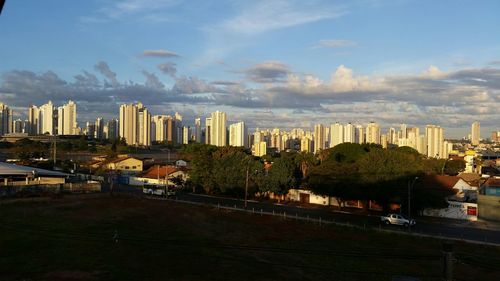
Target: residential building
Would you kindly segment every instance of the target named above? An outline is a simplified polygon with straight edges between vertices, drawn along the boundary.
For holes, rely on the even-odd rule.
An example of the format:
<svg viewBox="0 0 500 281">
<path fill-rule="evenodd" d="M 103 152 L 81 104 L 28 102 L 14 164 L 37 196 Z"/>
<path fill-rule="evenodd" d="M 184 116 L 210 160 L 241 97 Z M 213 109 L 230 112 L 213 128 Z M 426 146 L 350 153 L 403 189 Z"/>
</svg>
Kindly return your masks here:
<svg viewBox="0 0 500 281">
<path fill-rule="evenodd" d="M 426 137 L 427 151 L 427 155 L 428 157 L 439 158 L 445 158 L 444 147 L 444 133 L 443 128 L 440 127 L 435 125 L 427 125 L 426 128 Z"/>
<path fill-rule="evenodd" d="M 366 131 L 366 143 L 369 143 L 380 144 L 380 136 L 381 138 L 380 131 L 380 125 L 374 122 L 370 122 L 367 126 Z"/>
<path fill-rule="evenodd" d="M 325 149 L 326 136 L 325 132 L 325 128 L 323 124 L 316 124 L 314 128 L 314 153 L 316 153 L 320 151 Z"/>
<path fill-rule="evenodd" d="M 120 128 L 120 137 L 124 138 L 127 144 L 132 145 L 151 146 L 151 134 L 150 130 L 151 126 L 151 116 L 148 110 L 141 102 L 137 104 L 124 104 L 120 106 L 120 118 L 119 122 Z"/>
<path fill-rule="evenodd" d="M 210 139 L 210 144 L 217 146 L 226 146 L 226 140 L 227 142 L 226 134 L 227 136 L 226 121 L 226 112 L 216 111 L 211 114 L 211 118 Z"/>
<path fill-rule="evenodd" d="M 51 101 L 49 101 L 49 102 L 41 106 L 40 107 L 38 113 L 39 111 L 39 116 L 38 121 L 40 124 L 39 126 L 40 130 L 37 134 L 45 134 L 54 135 L 54 107 Z"/>
<path fill-rule="evenodd" d="M 195 120 L 195 124 L 193 137 L 195 142 L 200 143 L 202 142 L 202 133 L 201 122 L 201 118 L 196 118 Z"/>
<path fill-rule="evenodd" d="M 248 146 L 247 141 L 247 129 L 244 122 L 236 122 L 238 123 L 231 124 L 229 127 L 229 144 L 230 146 L 241 147 L 246 147 Z"/>
<path fill-rule="evenodd" d="M 474 122 L 473 121 L 471 128 L 471 144 L 475 146 L 479 145 L 480 139 L 480 122 L 478 121 Z"/>
<path fill-rule="evenodd" d="M 104 139 L 104 123 L 102 118 L 100 117 L 98 117 L 95 122 L 95 126 L 94 127 L 95 129 L 94 136 L 97 140 L 101 140 Z"/>
<path fill-rule="evenodd" d="M 77 135 L 77 118 L 76 105 L 71 99 L 68 103 L 62 106 L 58 107 L 57 121 L 57 135 Z"/>
<path fill-rule="evenodd" d="M 0 103 L 0 135 L 3 135 L 8 134 L 13 132 L 13 128 L 12 127 L 13 121 L 12 117 L 13 113 L 11 109 L 6 105 L 2 103 Z"/>
<path fill-rule="evenodd" d="M 335 146 L 344 142 L 344 130 L 343 125 L 338 122 L 332 125 L 331 124 L 330 133 L 330 147 L 335 147 Z"/>
</svg>

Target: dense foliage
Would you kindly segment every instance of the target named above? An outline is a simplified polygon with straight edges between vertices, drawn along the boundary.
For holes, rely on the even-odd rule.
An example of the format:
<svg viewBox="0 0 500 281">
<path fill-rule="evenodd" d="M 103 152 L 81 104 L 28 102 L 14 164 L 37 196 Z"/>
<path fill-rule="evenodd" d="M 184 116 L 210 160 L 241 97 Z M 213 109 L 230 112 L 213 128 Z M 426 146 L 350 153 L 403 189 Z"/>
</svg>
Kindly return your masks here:
<svg viewBox="0 0 500 281">
<path fill-rule="evenodd" d="M 380 145 L 344 143 L 322 151 L 318 155 L 302 152 L 282 152 L 254 158 L 249 151 L 243 148 L 225 147 L 218 147 L 200 144 L 192 144 L 185 146 L 182 153 L 184 158 L 191 161 L 192 167 L 189 183 L 194 189 L 211 194 L 227 194 L 243 196 L 248 173 L 249 194 L 269 194 L 284 195 L 292 188 L 308 188 L 316 194 L 336 197 L 340 202 L 351 199 L 375 201 L 384 206 L 394 203 L 406 204 L 409 185 L 413 186 L 413 180 L 426 174 L 439 174 L 445 173 L 455 174 L 462 168 L 462 164 L 453 160 L 448 161 L 426 158 L 410 147 L 397 147 L 385 150 Z M 416 211 L 424 207 L 443 206 L 446 192 L 434 189 L 424 191 L 415 191 L 413 202 Z"/>
</svg>

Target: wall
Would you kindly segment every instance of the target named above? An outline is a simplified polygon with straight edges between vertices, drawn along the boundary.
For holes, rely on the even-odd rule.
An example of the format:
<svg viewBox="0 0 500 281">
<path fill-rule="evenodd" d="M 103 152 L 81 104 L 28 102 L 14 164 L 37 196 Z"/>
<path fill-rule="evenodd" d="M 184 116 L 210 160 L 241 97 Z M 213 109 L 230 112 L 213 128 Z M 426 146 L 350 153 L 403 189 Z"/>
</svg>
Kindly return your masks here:
<svg viewBox="0 0 500 281">
<path fill-rule="evenodd" d="M 455 201 L 448 201 L 449 206 L 447 208 L 439 209 L 426 209 L 423 211 L 423 215 L 427 216 L 442 217 L 472 221 L 476 221 L 478 218 L 478 204 L 474 203 L 461 202 Z"/>
<path fill-rule="evenodd" d="M 478 194 L 478 203 L 479 211 L 478 215 L 479 219 L 486 220 L 499 221 L 500 223 L 500 196 L 493 196 Z"/>
</svg>

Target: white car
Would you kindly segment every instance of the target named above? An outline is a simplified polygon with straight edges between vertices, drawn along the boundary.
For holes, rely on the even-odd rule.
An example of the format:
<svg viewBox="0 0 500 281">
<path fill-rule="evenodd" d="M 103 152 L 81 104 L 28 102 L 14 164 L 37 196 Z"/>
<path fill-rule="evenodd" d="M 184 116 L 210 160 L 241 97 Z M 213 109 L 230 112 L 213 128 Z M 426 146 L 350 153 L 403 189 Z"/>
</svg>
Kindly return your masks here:
<svg viewBox="0 0 500 281">
<path fill-rule="evenodd" d="M 165 197 L 175 196 L 175 190 L 174 190 L 170 188 L 166 188 L 165 186 L 159 185 L 148 185 L 143 187 L 143 193 L 146 194 L 153 196 L 153 195 Z"/>
<path fill-rule="evenodd" d="M 381 216 L 381 222 L 387 224 L 387 225 L 391 224 L 396 225 L 401 225 L 406 227 L 415 225 L 416 223 L 417 222 L 413 219 L 410 219 L 405 216 L 401 214 L 389 214 L 385 216 Z"/>
</svg>

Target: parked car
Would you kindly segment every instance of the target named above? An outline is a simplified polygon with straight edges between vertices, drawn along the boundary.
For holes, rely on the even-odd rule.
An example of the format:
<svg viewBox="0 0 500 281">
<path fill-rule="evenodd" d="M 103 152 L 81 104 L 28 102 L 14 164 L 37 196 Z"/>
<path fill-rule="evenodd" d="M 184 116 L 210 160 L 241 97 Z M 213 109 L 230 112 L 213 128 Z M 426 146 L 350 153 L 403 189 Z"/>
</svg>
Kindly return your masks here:
<svg viewBox="0 0 500 281">
<path fill-rule="evenodd" d="M 415 219 L 410 219 L 405 216 L 401 214 L 387 214 L 389 215 L 381 216 L 381 222 L 386 224 L 389 225 L 389 224 L 396 225 L 401 225 L 406 227 L 415 225 L 416 223 Z"/>
<path fill-rule="evenodd" d="M 175 188 L 174 190 L 172 186 L 167 187 L 164 185 L 144 185 L 143 188 L 143 193 L 146 194 L 153 196 L 157 196 L 168 197 L 175 196 Z"/>
</svg>

